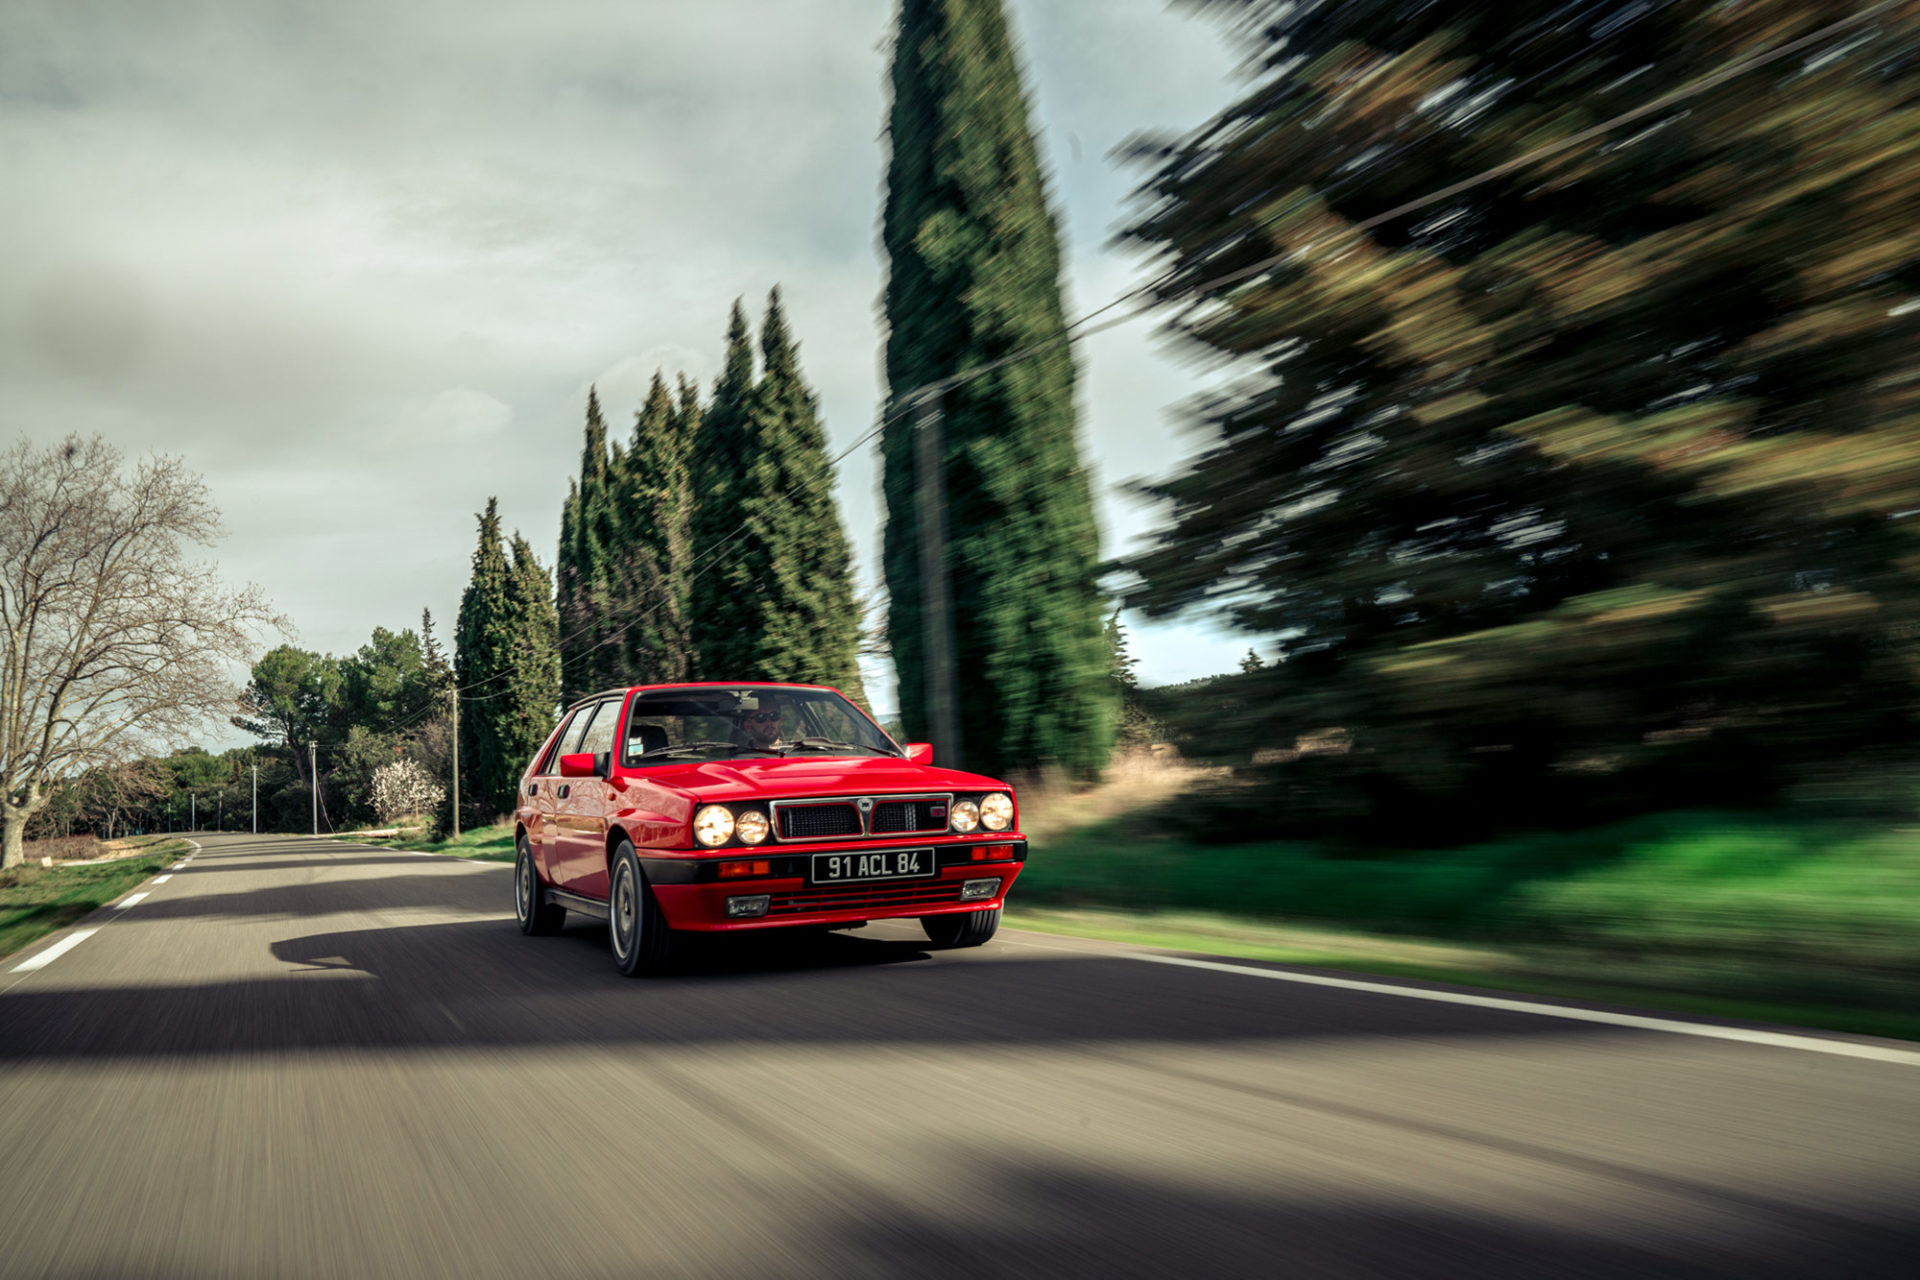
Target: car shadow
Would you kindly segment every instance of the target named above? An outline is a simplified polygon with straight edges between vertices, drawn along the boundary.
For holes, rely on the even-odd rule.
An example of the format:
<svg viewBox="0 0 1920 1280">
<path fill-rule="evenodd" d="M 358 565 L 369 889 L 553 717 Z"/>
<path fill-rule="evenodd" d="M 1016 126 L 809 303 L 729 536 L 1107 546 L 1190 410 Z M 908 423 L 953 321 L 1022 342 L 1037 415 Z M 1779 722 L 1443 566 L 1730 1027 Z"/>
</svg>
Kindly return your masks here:
<svg viewBox="0 0 1920 1280">
<path fill-rule="evenodd" d="M 581 922 L 557 937 L 525 938 L 509 917 L 305 933 L 270 943 L 273 966 L 258 977 L 202 984 L 135 984 L 91 988 L 22 986 L 0 996 L 0 1061 L 252 1054 L 321 1049 L 434 1050 L 602 1045 L 763 1044 L 1053 1045 L 1100 1042 L 1216 1043 L 1423 1036 L 1579 1037 L 1622 1033 L 1613 1029 L 1501 1011 L 1383 998 L 1355 1000 L 1350 993 L 1279 983 L 1225 982 L 1115 954 L 1074 955 L 989 946 L 974 952 L 934 953 L 915 940 L 857 936 L 717 938 L 700 942 L 677 973 L 638 981 L 618 975 L 607 954 L 604 926 Z"/>
</svg>

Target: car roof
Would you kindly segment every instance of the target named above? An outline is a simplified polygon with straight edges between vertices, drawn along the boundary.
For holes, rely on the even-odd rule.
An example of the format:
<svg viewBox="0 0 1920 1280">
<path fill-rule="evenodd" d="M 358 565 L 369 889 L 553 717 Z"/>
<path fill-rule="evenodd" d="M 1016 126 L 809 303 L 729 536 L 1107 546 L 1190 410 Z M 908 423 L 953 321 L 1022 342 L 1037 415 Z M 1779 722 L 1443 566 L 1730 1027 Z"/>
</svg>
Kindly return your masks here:
<svg viewBox="0 0 1920 1280">
<path fill-rule="evenodd" d="M 774 688 L 809 689 L 840 693 L 837 689 L 824 685 L 762 680 L 740 681 L 688 681 L 617 687 L 584 696 L 566 707 L 563 714 L 586 704 L 638 692 L 677 689 L 711 689 Z"/>
</svg>

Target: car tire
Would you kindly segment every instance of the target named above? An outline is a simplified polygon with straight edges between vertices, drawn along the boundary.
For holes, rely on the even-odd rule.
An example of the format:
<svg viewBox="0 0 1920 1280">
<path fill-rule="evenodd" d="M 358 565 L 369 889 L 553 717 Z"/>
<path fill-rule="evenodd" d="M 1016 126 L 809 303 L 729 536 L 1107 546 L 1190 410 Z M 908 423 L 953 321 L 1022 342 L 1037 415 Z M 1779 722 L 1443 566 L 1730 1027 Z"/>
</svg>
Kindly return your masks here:
<svg viewBox="0 0 1920 1280">
<path fill-rule="evenodd" d="M 669 927 L 644 876 L 632 845 L 624 842 L 616 850 L 609 880 L 609 938 L 615 965 L 624 976 L 654 975 L 668 970 L 682 948 L 674 931 Z"/>
<path fill-rule="evenodd" d="M 920 922 L 933 946 L 942 949 L 976 947 L 990 940 L 996 932 L 1000 921 L 1001 908 L 995 907 L 978 910 L 963 914 L 947 914 L 921 917 Z"/>
<path fill-rule="evenodd" d="M 525 834 L 521 833 L 516 840 L 515 883 L 515 900 L 517 920 L 522 933 L 531 936 L 542 936 L 557 933 L 564 924 L 565 908 L 540 901 L 541 884 Z"/>
</svg>

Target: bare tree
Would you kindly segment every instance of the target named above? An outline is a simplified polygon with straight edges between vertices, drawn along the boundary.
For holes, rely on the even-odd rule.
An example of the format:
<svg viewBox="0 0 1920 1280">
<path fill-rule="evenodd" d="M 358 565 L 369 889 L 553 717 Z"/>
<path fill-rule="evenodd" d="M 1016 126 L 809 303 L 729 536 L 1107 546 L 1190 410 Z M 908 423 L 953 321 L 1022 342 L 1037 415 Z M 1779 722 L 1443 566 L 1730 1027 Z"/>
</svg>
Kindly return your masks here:
<svg viewBox="0 0 1920 1280">
<path fill-rule="evenodd" d="M 22 440 L 0 455 L 0 730 L 0 868 L 22 862 L 25 824 L 47 801 L 50 785 L 92 768 L 121 763 L 177 744 L 202 727 L 218 725 L 236 704 L 233 666 L 250 658 L 258 630 L 284 627 L 256 588 L 230 589 L 212 565 L 191 560 L 192 548 L 210 545 L 221 533 L 219 516 L 200 477 L 174 458 L 151 456 L 128 468 L 118 450 L 100 439 L 70 438 L 47 449 Z"/>
</svg>

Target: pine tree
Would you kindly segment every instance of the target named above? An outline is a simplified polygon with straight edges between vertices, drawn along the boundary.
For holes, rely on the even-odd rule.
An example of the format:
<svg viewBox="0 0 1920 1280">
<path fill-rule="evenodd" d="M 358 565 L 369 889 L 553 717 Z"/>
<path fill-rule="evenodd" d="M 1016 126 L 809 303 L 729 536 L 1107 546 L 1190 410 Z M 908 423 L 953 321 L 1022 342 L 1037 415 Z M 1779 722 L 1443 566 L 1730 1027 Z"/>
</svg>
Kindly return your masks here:
<svg viewBox="0 0 1920 1280">
<path fill-rule="evenodd" d="M 833 474 L 815 397 L 805 383 L 777 287 L 771 294 L 761 333 L 762 373 L 749 410 L 749 445 L 738 512 L 746 533 L 725 553 L 745 581 L 746 633 L 740 638 L 748 658 L 738 677 L 829 684 L 864 702 L 857 661 L 861 616 L 853 597 L 851 553 L 833 494 Z"/>
<path fill-rule="evenodd" d="M 657 683 L 684 680 L 689 676 L 691 654 L 687 622 L 692 495 L 688 464 L 689 417 L 684 408 L 686 387 L 677 404 L 662 375 L 656 372 L 645 406 L 637 415 L 621 483 L 620 527 L 624 536 L 615 559 L 619 624 L 624 630 L 622 683 Z"/>
<path fill-rule="evenodd" d="M 743 679 L 753 657 L 752 610 L 746 594 L 752 589 L 749 576 L 734 557 L 734 539 L 740 529 L 740 500 L 750 451 L 750 420 L 754 391 L 754 358 L 751 333 L 742 303 L 736 299 L 730 316 L 725 363 L 697 433 L 692 454 L 693 507 L 691 525 L 694 565 L 690 594 L 689 629 L 695 655 L 695 669 L 703 680 Z"/>
<path fill-rule="evenodd" d="M 886 374 L 894 398 L 1028 347 L 1047 350 L 967 383 L 944 396 L 945 470 L 958 670 L 992 694 L 959 700 L 966 766 L 996 772 L 1053 762 L 1085 775 L 1100 769 L 1112 744 L 1116 707 L 1102 631 L 1103 602 L 1096 583 L 1098 543 L 1089 485 L 1075 439 L 1074 366 L 1065 341 L 1058 243 L 1001 0 L 903 0 L 893 53 L 889 176 L 882 234 L 888 257 Z M 927 724 L 912 418 L 896 413 L 883 435 L 889 635 L 908 732 L 924 735 Z"/>
<path fill-rule="evenodd" d="M 1594 4 L 1574 23 L 1556 8 L 1403 0 L 1291 6 L 1263 0 L 1242 30 L 1267 77 L 1199 134 L 1160 152 L 1137 237 L 1168 255 L 1164 291 L 1186 335 L 1239 365 L 1240 382 L 1205 408 L 1206 448 L 1158 489 L 1172 515 L 1155 548 L 1131 563 L 1144 584 L 1128 601 L 1156 614 L 1220 607 L 1247 633 L 1278 638 L 1279 661 L 1239 679 L 1246 706 L 1224 754 L 1340 725 L 1356 746 L 1341 766 L 1375 813 L 1551 815 L 1762 798 L 1800 777 L 1855 768 L 1863 750 L 1912 752 L 1919 697 L 1908 638 L 1920 623 L 1920 562 L 1903 516 L 1920 505 L 1920 437 L 1912 426 L 1920 291 L 1920 71 L 1910 58 L 1920 18 L 1894 11 L 1542 160 L 1524 155 L 1869 6 L 1798 0 Z M 1507 161 L 1513 169 L 1360 234 L 1355 225 Z"/>
</svg>

